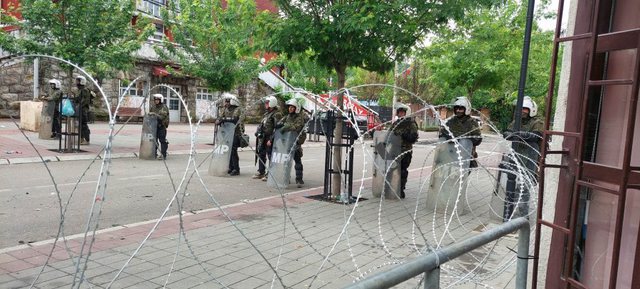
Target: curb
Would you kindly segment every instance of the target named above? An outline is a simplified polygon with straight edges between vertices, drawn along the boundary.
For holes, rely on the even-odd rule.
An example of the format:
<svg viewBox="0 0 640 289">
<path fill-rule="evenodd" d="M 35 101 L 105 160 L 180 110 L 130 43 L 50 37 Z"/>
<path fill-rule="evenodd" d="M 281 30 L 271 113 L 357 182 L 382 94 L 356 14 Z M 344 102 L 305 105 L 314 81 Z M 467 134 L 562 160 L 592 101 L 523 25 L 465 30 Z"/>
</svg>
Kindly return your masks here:
<svg viewBox="0 0 640 289">
<path fill-rule="evenodd" d="M 239 202 L 222 206 L 219 208 L 215 207 L 191 212 L 186 212 L 182 214 L 183 219 L 196 215 L 223 210 L 236 207 L 272 200 L 278 198 L 278 199 L 284 197 L 281 195 L 276 195 L 274 196 L 267 197 L 251 200 L 243 200 Z M 0 248 L 0 254 L 3 254 L 25 249 L 31 249 L 44 245 L 53 244 L 56 239 L 52 238 L 53 239 L 44 240 L 26 244 L 3 248 Z M 95 233 L 96 236 L 102 234 L 116 231 L 124 229 L 128 229 L 155 223 L 160 219 L 154 219 L 152 220 L 143 221 L 97 230 Z M 283 194 L 286 196 L 295 196 L 317 190 L 322 190 L 322 185 L 317 187 L 314 187 L 291 192 Z M 74 235 L 64 236 L 67 241 L 85 237 L 85 233 L 79 233 Z M 163 222 L 178 219 L 181 215 L 171 215 L 162 219 Z M 58 242 L 62 242 L 62 237 L 59 237 Z"/>
<path fill-rule="evenodd" d="M 85 160 L 102 159 L 102 154 L 98 155 L 86 154 L 68 154 L 66 155 L 49 156 L 37 157 L 15 158 L 0 158 L 0 166 L 7 165 L 37 163 L 41 163 L 42 159 L 46 162 L 72 161 Z M 138 152 L 130 152 L 128 153 L 111 153 L 111 159 L 128 158 L 138 158 Z M 325 142 L 315 142 L 307 145 L 302 145 L 303 148 L 312 147 L 325 147 Z M 172 155 L 188 155 L 192 152 L 189 150 L 181 150 L 177 151 L 168 151 Z M 210 151 L 196 150 L 195 154 L 207 154 L 214 149 L 208 150 Z M 239 148 L 238 152 L 250 151 L 254 151 L 254 149 L 249 147 L 250 148 Z"/>
</svg>

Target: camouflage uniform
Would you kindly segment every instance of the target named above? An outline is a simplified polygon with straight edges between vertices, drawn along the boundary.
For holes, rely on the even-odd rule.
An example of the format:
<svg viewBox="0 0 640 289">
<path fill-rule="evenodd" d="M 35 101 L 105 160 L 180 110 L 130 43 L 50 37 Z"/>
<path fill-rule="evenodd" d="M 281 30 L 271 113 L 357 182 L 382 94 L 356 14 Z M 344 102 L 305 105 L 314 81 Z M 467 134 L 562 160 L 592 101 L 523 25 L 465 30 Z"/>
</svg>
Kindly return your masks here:
<svg viewBox="0 0 640 289">
<path fill-rule="evenodd" d="M 482 138 L 479 124 L 475 119 L 468 115 L 466 115 L 459 117 L 454 115 L 448 119 L 445 123 L 446 127 L 448 127 L 451 132 L 450 134 L 444 127 L 440 127 L 439 137 L 443 137 L 447 139 L 458 138 L 468 138 L 471 140 L 474 147 L 479 145 L 482 141 Z"/>
<path fill-rule="evenodd" d="M 543 120 L 537 117 L 523 117 L 521 121 L 521 127 L 520 131 L 516 132 L 513 131 L 514 121 L 510 124 L 504 135 L 506 139 L 513 142 L 513 148 L 519 158 L 521 163 L 524 164 L 531 174 L 537 174 L 536 169 L 536 165 L 540 152 L 540 144 L 542 137 L 542 132 L 544 129 L 544 125 Z"/>
<path fill-rule="evenodd" d="M 52 105 L 54 107 L 53 110 L 52 129 L 52 133 L 51 137 L 55 138 L 59 138 L 61 135 L 60 111 L 60 106 L 63 95 L 62 91 L 58 89 L 52 89 L 48 96 L 43 97 L 40 99 L 47 101 L 48 105 Z"/>
<path fill-rule="evenodd" d="M 306 119 L 304 112 L 299 113 L 289 113 L 281 119 L 276 127 L 281 127 L 281 131 L 284 132 L 290 131 L 298 134 L 296 142 L 294 149 L 295 151 L 294 156 L 296 179 L 297 184 L 303 184 L 303 166 L 301 160 L 303 154 L 303 150 L 300 146 L 306 141 L 306 133 L 302 131 L 305 129 Z"/>
<path fill-rule="evenodd" d="M 527 143 L 532 144 L 539 143 L 542 137 L 542 133 L 544 129 L 544 124 L 543 120 L 537 117 L 524 117 L 521 121 L 521 128 L 519 132 L 514 132 L 514 121 L 510 124 L 505 134 L 505 136 L 508 140 L 517 142 L 515 149 L 519 152 L 525 149 L 531 147 Z"/>
<path fill-rule="evenodd" d="M 511 123 L 504 135 L 506 139 L 513 142 L 512 147 L 515 152 L 515 156 L 520 164 L 524 164 L 529 176 L 537 177 L 537 165 L 544 126 L 543 120 L 537 117 L 532 117 L 526 116 L 521 119 L 521 131 L 513 132 L 514 122 Z M 523 207 L 519 210 L 529 210 L 524 208 L 529 201 L 530 196 L 527 186 L 520 196 L 520 190 L 515 188 L 517 180 L 516 174 L 508 173 L 507 186 L 505 198 L 505 208 L 503 214 L 503 219 L 506 220 L 510 219 L 514 211 L 518 207 Z M 504 156 L 502 165 L 500 166 L 510 171 L 517 171 L 517 167 L 514 163 L 514 159 L 508 156 Z"/>
<path fill-rule="evenodd" d="M 90 106 L 92 102 L 93 96 L 90 90 L 84 86 L 80 85 L 76 94 L 75 99 L 75 103 L 79 106 L 81 115 L 81 138 L 85 140 L 88 143 L 90 140 L 90 130 L 88 126 L 90 109 Z"/>
<path fill-rule="evenodd" d="M 276 108 L 267 111 L 263 117 L 261 121 L 255 134 L 257 142 L 256 149 L 257 149 L 258 165 L 259 166 L 258 171 L 258 175 L 264 175 L 266 170 L 266 162 L 268 157 L 270 160 L 272 147 L 271 145 L 267 145 L 268 141 L 272 140 L 277 120 L 282 119 L 282 113 Z"/>
<path fill-rule="evenodd" d="M 160 148 L 161 154 L 163 159 L 166 159 L 168 146 L 168 143 L 166 139 L 167 132 L 167 128 L 169 124 L 169 109 L 164 103 L 160 103 L 155 105 L 151 105 L 149 112 L 155 114 L 157 118 L 157 123 L 156 142 L 160 142 Z"/>
<path fill-rule="evenodd" d="M 476 160 L 477 156 L 476 148 L 482 141 L 480 126 L 477 120 L 468 115 L 458 116 L 455 115 L 446 120 L 445 125 L 449 128 L 450 132 L 446 130 L 444 126 L 440 128 L 439 137 L 442 137 L 448 140 L 455 138 L 465 138 L 471 140 L 473 146 L 471 154 L 473 158 L 468 165 L 471 168 L 479 166 Z"/>
<path fill-rule="evenodd" d="M 403 198 L 405 197 L 405 190 L 408 177 L 408 168 L 412 160 L 412 151 L 413 145 L 418 139 L 418 129 L 417 124 L 413 118 L 409 117 L 403 117 L 393 122 L 392 126 L 392 130 L 394 134 L 401 137 L 402 141 L 402 156 L 400 161 L 401 175 L 401 192 L 400 197 Z"/>
<path fill-rule="evenodd" d="M 219 120 L 222 122 L 231 122 L 236 124 L 234 135 L 233 146 L 232 144 L 231 154 L 228 173 L 235 175 L 239 174 L 240 170 L 239 163 L 238 148 L 240 145 L 240 140 L 244 132 L 244 121 L 245 117 L 244 110 L 238 106 L 231 106 L 224 107 L 221 114 L 220 113 Z"/>
</svg>

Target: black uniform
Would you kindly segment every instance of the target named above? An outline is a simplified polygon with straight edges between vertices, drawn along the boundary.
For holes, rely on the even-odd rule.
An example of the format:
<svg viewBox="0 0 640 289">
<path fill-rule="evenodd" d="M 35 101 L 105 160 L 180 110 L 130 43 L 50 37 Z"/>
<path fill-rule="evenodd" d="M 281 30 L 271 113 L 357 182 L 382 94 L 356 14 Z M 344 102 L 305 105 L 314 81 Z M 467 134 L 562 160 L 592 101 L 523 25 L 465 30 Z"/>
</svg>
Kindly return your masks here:
<svg viewBox="0 0 640 289">
<path fill-rule="evenodd" d="M 408 168 L 410 165 L 412 158 L 412 147 L 414 143 L 418 140 L 418 129 L 417 124 L 413 118 L 409 117 L 403 117 L 395 121 L 392 125 L 392 130 L 394 134 L 401 137 L 402 141 L 402 156 L 400 161 L 401 173 L 401 190 L 400 197 L 403 198 L 405 197 L 405 190 L 408 177 Z"/>
<path fill-rule="evenodd" d="M 240 171 L 239 163 L 238 148 L 240 145 L 240 140 L 244 132 L 244 114 L 243 110 L 239 107 L 232 105 L 228 105 L 230 106 L 224 108 L 221 114 L 220 119 L 221 122 L 231 122 L 236 124 L 236 128 L 234 133 L 234 137 L 233 144 L 231 149 L 231 153 L 228 173 L 231 175 L 239 175 Z"/>
</svg>

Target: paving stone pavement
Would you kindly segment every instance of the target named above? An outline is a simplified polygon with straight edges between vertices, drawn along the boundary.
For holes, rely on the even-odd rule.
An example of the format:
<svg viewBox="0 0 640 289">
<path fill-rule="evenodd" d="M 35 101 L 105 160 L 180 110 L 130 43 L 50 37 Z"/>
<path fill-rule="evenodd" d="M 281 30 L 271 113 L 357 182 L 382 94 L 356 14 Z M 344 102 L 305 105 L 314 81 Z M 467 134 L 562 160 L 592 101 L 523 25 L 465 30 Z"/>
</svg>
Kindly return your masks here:
<svg viewBox="0 0 640 289">
<path fill-rule="evenodd" d="M 423 201 L 424 180 L 420 178 L 424 172 L 412 170 L 405 200 L 384 200 L 372 198 L 369 179 L 364 181 L 362 196 L 370 199 L 348 205 L 319 201 L 309 198 L 322 193 L 322 188 L 311 188 L 279 196 L 250 201 L 178 216 L 102 230 L 85 238 L 83 234 L 8 248 L 0 249 L 0 288 L 175 288 L 341 288 L 359 279 L 390 268 L 437 246 L 444 246 L 479 233 L 495 225 L 488 204 L 491 197 L 485 187 L 467 195 L 467 202 L 473 205 L 471 212 L 463 215 L 442 215 L 426 208 Z M 459 280 L 461 276 L 473 275 L 475 283 L 463 282 L 455 284 L 451 288 L 472 288 L 481 287 L 496 288 L 513 287 L 515 253 L 509 249 L 516 247 L 517 235 L 511 235 L 442 266 L 442 283 Z M 9 165 L 40 158 L 26 150 L 24 136 L 9 128 L 12 124 L 4 120 L 0 122 L 1 165 Z M 87 153 L 61 155 L 47 150 L 44 156 L 52 161 L 65 161 L 85 157 L 94 157 L 102 148 L 96 144 L 106 141 L 107 124 L 92 124 L 92 144 L 86 147 Z M 123 157 L 136 157 L 140 125 L 124 127 L 119 142 L 114 142 L 114 154 Z M 177 124 L 169 127 L 174 152 L 188 152 L 189 126 Z M 211 146 L 204 144 L 213 132 L 212 126 L 205 125 L 200 130 L 199 148 L 210 150 Z M 35 146 L 46 148 L 51 140 L 38 140 L 36 133 L 27 133 Z M 422 277 L 417 277 L 402 284 L 397 288 L 416 288 Z M 22 148 L 21 153 L 5 154 Z"/>
<path fill-rule="evenodd" d="M 434 214 L 425 210 L 416 211 L 416 193 L 410 193 L 404 201 L 378 200 L 371 199 L 359 202 L 357 206 L 318 201 L 307 197 L 322 193 L 320 187 L 223 208 L 227 216 L 217 209 L 185 214 L 183 218 L 171 217 L 161 221 L 132 224 L 116 230 L 102 230 L 95 235 L 90 255 L 84 252 L 78 269 L 78 256 L 84 240 L 82 236 L 69 237 L 66 241 L 60 240 L 54 245 L 52 240 L 0 250 L 0 288 L 28 288 L 42 270 L 33 288 L 70 288 L 84 275 L 80 288 L 163 288 L 234 288 L 340 288 L 350 284 L 359 277 L 366 276 L 417 256 L 426 244 L 435 245 L 434 236 L 445 237 L 442 246 L 478 233 L 477 227 L 487 225 L 487 212 L 459 216 L 462 222 L 454 222 L 448 229 L 450 235 L 444 234 L 445 223 L 434 222 Z M 443 280 L 470 272 L 485 276 L 488 287 L 508 285 L 515 271 L 514 253 L 508 249 L 516 246 L 517 238 L 509 236 L 495 244 L 477 250 L 456 262 L 443 265 Z M 419 277 L 402 284 L 401 288 L 416 287 Z M 411 222 L 415 212 L 415 223 L 424 231 L 417 233 Z M 409 192 L 418 190 L 418 183 L 409 185 Z M 461 284 L 452 288 L 472 288 L 472 284 Z"/>
</svg>

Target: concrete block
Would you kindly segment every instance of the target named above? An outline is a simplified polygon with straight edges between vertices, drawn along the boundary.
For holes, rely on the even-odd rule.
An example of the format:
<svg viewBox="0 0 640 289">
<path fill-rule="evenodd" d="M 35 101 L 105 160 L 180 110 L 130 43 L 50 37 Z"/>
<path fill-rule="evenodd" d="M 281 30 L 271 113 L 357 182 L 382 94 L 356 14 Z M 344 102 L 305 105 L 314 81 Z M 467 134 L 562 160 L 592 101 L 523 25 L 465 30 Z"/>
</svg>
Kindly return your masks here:
<svg viewBox="0 0 640 289">
<path fill-rule="evenodd" d="M 25 130 L 34 131 L 38 131 L 41 119 L 42 102 L 28 101 L 20 101 L 20 128 Z"/>
</svg>

